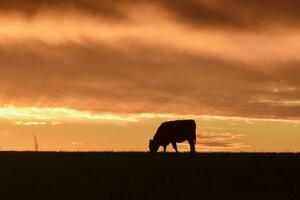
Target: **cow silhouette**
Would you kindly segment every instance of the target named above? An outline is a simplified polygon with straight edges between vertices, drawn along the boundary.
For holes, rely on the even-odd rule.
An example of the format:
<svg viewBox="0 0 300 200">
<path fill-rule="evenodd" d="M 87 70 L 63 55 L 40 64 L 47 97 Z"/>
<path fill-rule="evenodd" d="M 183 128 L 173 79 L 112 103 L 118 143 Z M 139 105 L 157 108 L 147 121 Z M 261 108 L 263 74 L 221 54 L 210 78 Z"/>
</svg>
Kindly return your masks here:
<svg viewBox="0 0 300 200">
<path fill-rule="evenodd" d="M 186 140 L 189 142 L 190 146 L 190 150 L 193 154 L 195 152 L 196 136 L 196 124 L 194 120 L 178 120 L 174 121 L 170 121 L 162 123 L 158 129 L 153 139 L 154 140 L 150 140 L 149 145 L 150 152 L 157 152 L 160 146 L 164 147 L 164 152 L 166 152 L 166 150 L 167 146 L 171 143 L 176 152 L 178 152 L 177 145 L 176 143 L 180 143 L 186 141 Z"/>
</svg>

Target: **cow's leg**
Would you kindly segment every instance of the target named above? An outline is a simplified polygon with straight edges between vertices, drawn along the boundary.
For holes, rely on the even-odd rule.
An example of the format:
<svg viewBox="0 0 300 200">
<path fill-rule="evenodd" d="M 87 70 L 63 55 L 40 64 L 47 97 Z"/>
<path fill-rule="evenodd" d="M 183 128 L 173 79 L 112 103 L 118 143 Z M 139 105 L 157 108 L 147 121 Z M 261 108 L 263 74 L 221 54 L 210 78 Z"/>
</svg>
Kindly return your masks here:
<svg viewBox="0 0 300 200">
<path fill-rule="evenodd" d="M 190 140 L 188 141 L 190 145 L 190 149 L 191 153 L 195 153 L 195 144 L 194 140 Z"/>
<path fill-rule="evenodd" d="M 164 153 L 166 153 L 166 150 L 167 146 L 165 145 L 163 147 L 164 149 Z"/>
<path fill-rule="evenodd" d="M 176 142 L 172 142 L 172 145 L 176 152 L 177 154 L 178 152 L 177 146 Z"/>
</svg>

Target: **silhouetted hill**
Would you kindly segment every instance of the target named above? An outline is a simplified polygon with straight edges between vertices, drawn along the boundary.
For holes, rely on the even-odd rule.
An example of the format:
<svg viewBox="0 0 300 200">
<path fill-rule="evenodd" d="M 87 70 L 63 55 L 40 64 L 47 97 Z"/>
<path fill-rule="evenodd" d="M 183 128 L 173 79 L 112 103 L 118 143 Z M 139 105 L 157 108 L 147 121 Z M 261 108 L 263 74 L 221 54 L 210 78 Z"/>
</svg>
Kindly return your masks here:
<svg viewBox="0 0 300 200">
<path fill-rule="evenodd" d="M 197 199 L 201 200 L 210 199 L 220 200 L 227 199 L 233 200 L 262 199 L 266 200 L 283 199 L 300 199 L 300 181 L 299 177 L 300 159 L 300 154 L 242 153 L 231 154 L 226 153 L 175 154 L 125 153 L 61 153 L 5 152 L 0 152 L 0 174 L 1 180 L 0 191 L 1 199 L 21 199 L 38 200 L 70 199 L 74 200 L 81 199 L 137 199 L 141 200 L 154 199 Z"/>
</svg>

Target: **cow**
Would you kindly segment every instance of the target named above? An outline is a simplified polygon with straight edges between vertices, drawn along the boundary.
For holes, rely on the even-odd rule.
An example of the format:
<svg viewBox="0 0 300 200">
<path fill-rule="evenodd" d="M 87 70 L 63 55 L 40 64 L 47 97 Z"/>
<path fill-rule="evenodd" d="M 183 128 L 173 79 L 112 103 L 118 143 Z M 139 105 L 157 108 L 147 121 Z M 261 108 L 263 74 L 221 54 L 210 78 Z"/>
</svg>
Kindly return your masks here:
<svg viewBox="0 0 300 200">
<path fill-rule="evenodd" d="M 167 146 L 171 143 L 176 152 L 178 153 L 177 144 L 175 143 L 180 143 L 186 141 L 188 141 L 190 145 L 190 151 L 195 154 L 196 134 L 196 124 L 194 120 L 177 120 L 175 121 L 168 121 L 161 124 L 156 133 L 153 139 L 149 141 L 149 146 L 150 152 L 157 152 L 160 146 L 164 147 L 164 152 L 166 152 L 166 150 Z"/>
</svg>

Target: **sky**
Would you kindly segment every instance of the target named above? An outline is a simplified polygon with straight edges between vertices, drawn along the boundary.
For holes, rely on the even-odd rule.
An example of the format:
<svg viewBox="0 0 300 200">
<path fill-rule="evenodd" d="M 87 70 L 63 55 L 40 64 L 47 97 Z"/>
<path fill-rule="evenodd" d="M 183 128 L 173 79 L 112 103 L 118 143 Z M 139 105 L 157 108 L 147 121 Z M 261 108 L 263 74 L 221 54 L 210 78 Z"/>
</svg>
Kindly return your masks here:
<svg viewBox="0 0 300 200">
<path fill-rule="evenodd" d="M 36 135 L 40 151 L 147 151 L 149 139 L 153 137 L 159 125 L 164 121 L 180 119 L 195 119 L 197 123 L 197 151 L 267 151 L 278 152 L 287 151 L 300 152 L 300 79 L 299 54 L 300 50 L 299 1 L 263 0 L 122 0 L 115 1 L 107 0 L 20 0 L 10 1 L 2 0 L 0 4 L 0 150 L 34 150 L 33 136 Z M 187 151 L 189 147 L 186 142 L 179 146 L 181 151 Z"/>
</svg>

